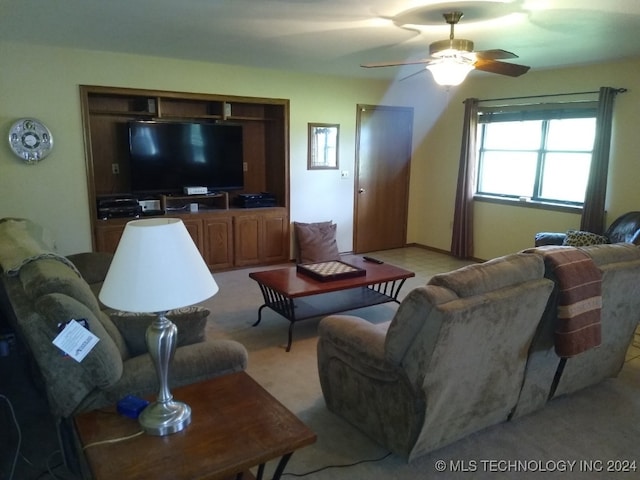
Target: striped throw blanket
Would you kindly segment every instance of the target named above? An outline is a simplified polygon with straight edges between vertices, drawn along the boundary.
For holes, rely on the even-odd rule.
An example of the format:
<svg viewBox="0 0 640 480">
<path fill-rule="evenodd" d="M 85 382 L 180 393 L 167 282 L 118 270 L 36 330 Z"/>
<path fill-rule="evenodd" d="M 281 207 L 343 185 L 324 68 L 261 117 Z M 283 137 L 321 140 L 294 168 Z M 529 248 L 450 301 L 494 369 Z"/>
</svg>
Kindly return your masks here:
<svg viewBox="0 0 640 480">
<path fill-rule="evenodd" d="M 601 342 L 601 327 L 600 318 L 602 301 L 601 292 L 601 273 L 590 257 L 579 249 L 571 248 L 563 248 L 546 250 L 537 249 L 538 253 L 542 253 L 548 270 L 557 278 L 559 292 L 557 318 L 555 329 L 555 350 L 558 355 L 565 358 L 572 357 L 590 349 L 599 346 Z"/>
</svg>

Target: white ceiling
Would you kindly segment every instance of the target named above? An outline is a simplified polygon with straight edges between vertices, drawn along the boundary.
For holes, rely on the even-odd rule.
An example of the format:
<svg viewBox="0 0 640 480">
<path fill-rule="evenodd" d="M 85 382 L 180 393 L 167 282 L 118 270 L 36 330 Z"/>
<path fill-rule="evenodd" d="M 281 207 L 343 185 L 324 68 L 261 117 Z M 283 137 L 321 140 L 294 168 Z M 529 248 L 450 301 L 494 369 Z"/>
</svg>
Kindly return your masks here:
<svg viewBox="0 0 640 480">
<path fill-rule="evenodd" d="M 0 0 L 0 40 L 167 57 L 307 72 L 376 78 L 384 76 L 392 78 L 399 74 L 399 68 L 363 69 L 361 63 L 428 58 L 429 43 L 449 38 L 449 28 L 441 14 L 455 9 L 465 14 L 455 30 L 455 37 L 474 41 L 476 50 L 504 49 L 519 55 L 513 62 L 531 66 L 532 70 L 634 57 L 640 59 L 640 0 L 470 0 L 464 1 L 394 0 Z M 422 24 L 409 27 L 400 25 L 405 20 Z"/>
</svg>

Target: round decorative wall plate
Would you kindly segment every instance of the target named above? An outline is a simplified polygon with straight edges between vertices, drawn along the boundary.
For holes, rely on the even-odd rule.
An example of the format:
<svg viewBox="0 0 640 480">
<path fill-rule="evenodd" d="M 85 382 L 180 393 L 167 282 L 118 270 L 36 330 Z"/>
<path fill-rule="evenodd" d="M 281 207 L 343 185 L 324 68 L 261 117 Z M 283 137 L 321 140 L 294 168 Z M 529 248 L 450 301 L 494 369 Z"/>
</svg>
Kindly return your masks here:
<svg viewBox="0 0 640 480">
<path fill-rule="evenodd" d="M 53 147 L 53 139 L 51 133 L 47 127 L 38 120 L 29 118 L 23 118 L 14 123 L 11 128 L 9 134 L 9 145 L 13 152 L 20 158 L 27 163 L 32 164 L 36 163 L 45 158 L 51 151 Z"/>
</svg>

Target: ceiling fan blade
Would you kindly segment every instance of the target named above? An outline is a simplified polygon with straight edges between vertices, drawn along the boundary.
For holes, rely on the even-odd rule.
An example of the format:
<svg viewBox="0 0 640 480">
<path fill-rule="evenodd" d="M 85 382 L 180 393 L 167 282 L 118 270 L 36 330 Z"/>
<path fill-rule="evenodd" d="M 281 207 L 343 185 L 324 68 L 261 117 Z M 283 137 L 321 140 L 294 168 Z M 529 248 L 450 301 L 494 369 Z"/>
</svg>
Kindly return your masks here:
<svg viewBox="0 0 640 480">
<path fill-rule="evenodd" d="M 480 58 L 474 63 L 474 67 L 478 70 L 514 77 L 517 77 L 527 72 L 531 68 L 527 66 L 515 64 Z"/>
<path fill-rule="evenodd" d="M 385 62 L 373 63 L 361 64 L 361 67 L 368 68 L 386 67 L 393 66 L 412 65 L 429 63 L 433 60 L 429 59 L 421 59 L 423 60 L 405 61 Z"/>
<path fill-rule="evenodd" d="M 478 58 L 492 60 L 518 58 L 516 54 L 505 50 L 499 49 L 491 49 L 493 50 L 476 51 L 475 53 Z"/>
</svg>

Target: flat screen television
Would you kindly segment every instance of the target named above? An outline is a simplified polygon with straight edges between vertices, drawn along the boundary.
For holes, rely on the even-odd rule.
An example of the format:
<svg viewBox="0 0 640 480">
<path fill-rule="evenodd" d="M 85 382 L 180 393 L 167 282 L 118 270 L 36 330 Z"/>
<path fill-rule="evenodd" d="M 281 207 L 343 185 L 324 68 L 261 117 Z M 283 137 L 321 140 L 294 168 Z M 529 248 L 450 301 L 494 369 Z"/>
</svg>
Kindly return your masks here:
<svg viewBox="0 0 640 480">
<path fill-rule="evenodd" d="M 243 144 L 242 125 L 189 122 L 153 121 L 132 121 L 128 123 L 131 187 L 132 193 L 182 193 L 184 188 L 190 186 L 207 187 L 209 192 L 243 189 L 244 184 L 243 161 Z"/>
</svg>

